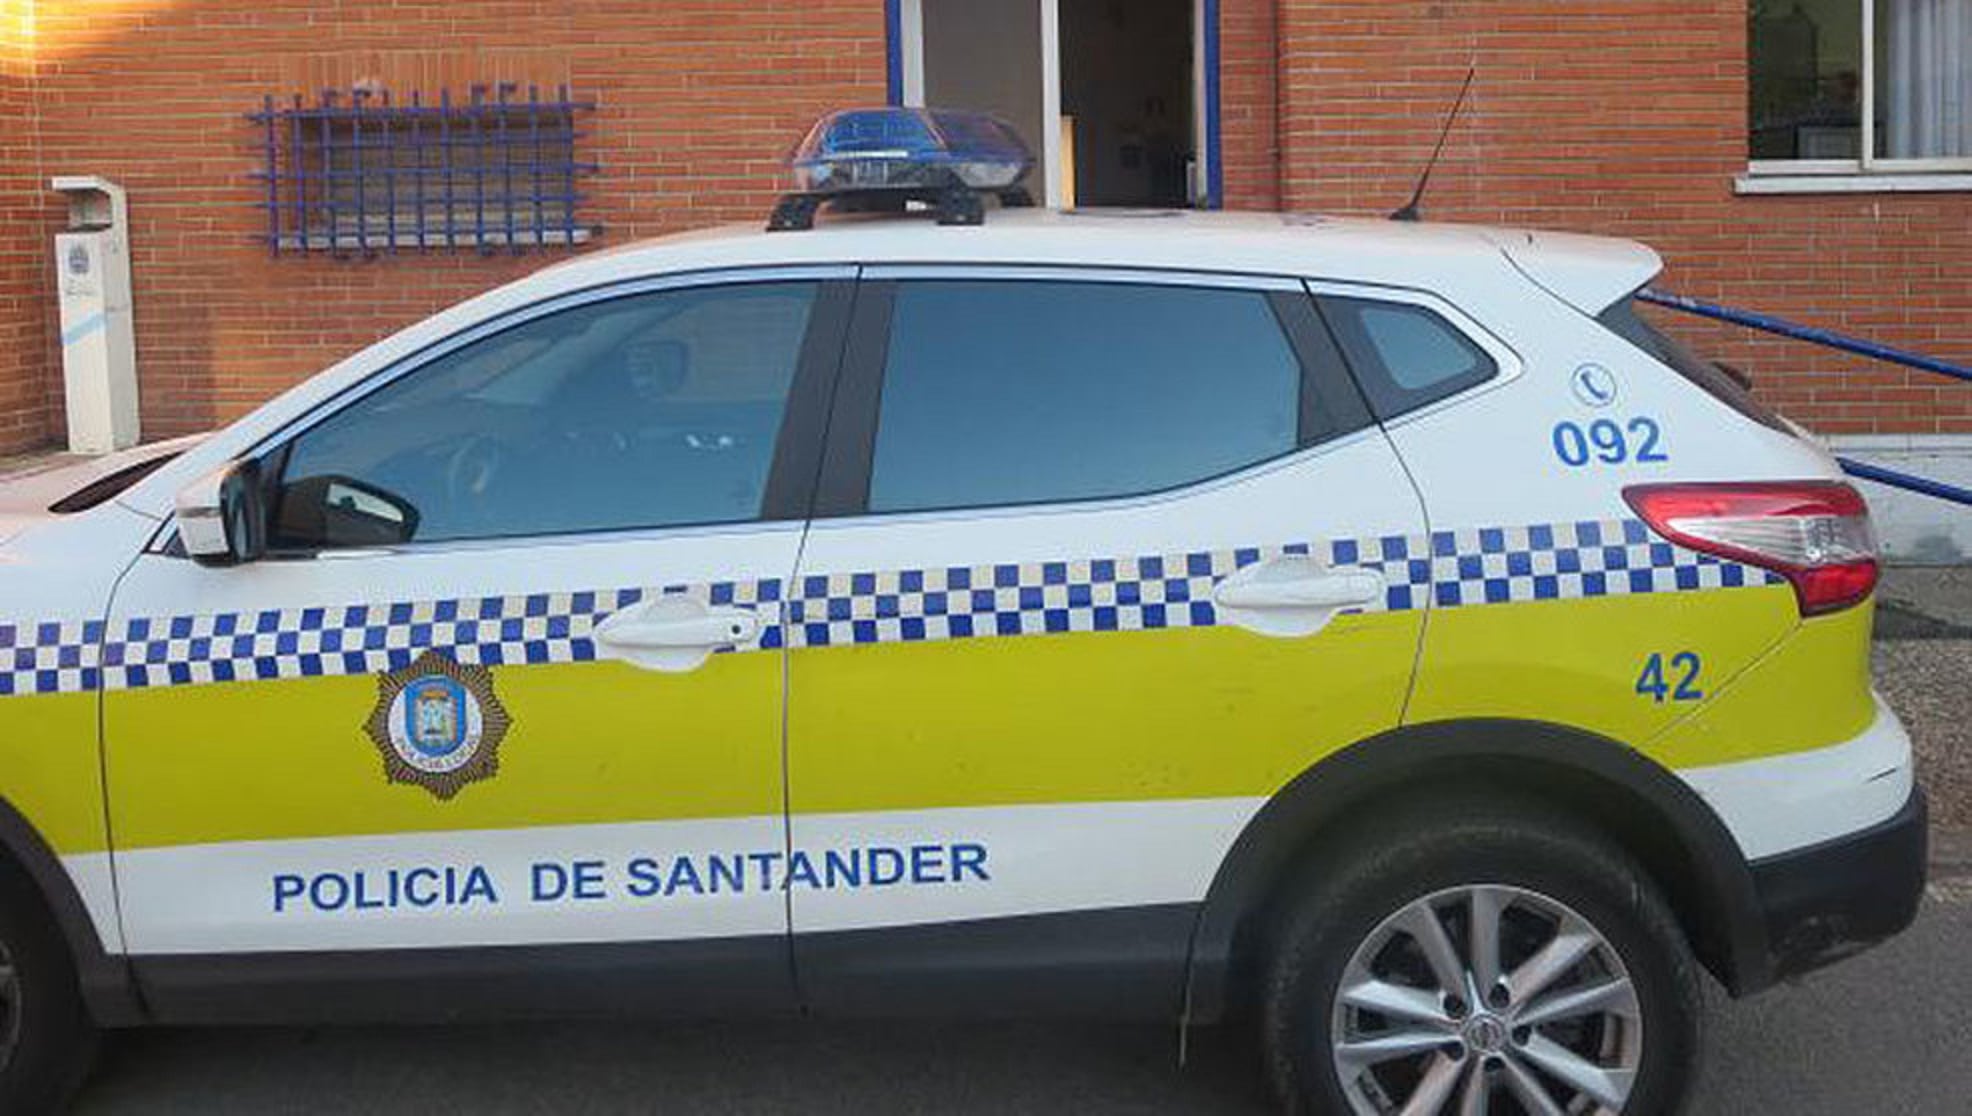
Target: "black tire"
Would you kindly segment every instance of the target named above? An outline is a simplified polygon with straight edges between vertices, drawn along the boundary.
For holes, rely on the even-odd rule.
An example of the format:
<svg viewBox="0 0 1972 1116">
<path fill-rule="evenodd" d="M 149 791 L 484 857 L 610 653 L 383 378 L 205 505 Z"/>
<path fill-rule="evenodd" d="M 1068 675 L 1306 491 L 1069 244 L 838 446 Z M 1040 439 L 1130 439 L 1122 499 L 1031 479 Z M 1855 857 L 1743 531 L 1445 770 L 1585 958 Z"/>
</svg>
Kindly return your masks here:
<svg viewBox="0 0 1972 1116">
<path fill-rule="evenodd" d="M 1463 792 L 1436 795 L 1357 817 L 1360 823 L 1299 876 L 1298 891 L 1276 926 L 1261 993 L 1263 1045 L 1274 1086 L 1289 1112 L 1355 1113 L 1332 1048 L 1338 989 L 1357 949 L 1404 908 L 1435 894 L 1478 885 L 1505 885 L 1559 901 L 1601 935 L 1627 971 L 1641 1020 L 1637 1072 L 1623 1111 L 1651 1115 L 1680 1111 L 1701 1050 L 1701 980 L 1681 928 L 1645 871 L 1626 853 L 1589 827 L 1534 801 L 1498 794 Z M 1480 1046 L 1457 1037 L 1438 1051 L 1459 1066 Z M 1439 913 L 1459 949 L 1465 949 L 1456 898 Z M 1420 1082 L 1434 1054 L 1424 1053 L 1411 1065 L 1395 1063 L 1394 1072 Z M 1396 943 L 1379 963 L 1408 961 L 1414 938 L 1380 938 Z M 1474 1060 L 1501 1081 L 1508 1071 L 1505 1055 Z M 1514 1105 L 1495 1096 L 1491 1112 L 1513 1111 Z M 1513 1028 L 1509 1042 L 1521 1043 L 1527 1028 Z M 1523 928 L 1529 912 L 1517 908 L 1512 916 Z M 1615 1033 L 1631 1023 L 1597 1023 Z M 1489 1011 L 1460 1005 L 1447 1011 Z"/>
<path fill-rule="evenodd" d="M 86 1075 L 96 1049 L 97 1033 L 81 999 L 77 975 L 66 944 L 33 888 L 12 865 L 0 864 L 0 949 L 14 974 L 12 1003 L 0 1002 L 0 1044 L 12 1036 L 12 1050 L 0 1050 L 0 1112 L 15 1116 L 65 1112 Z"/>
</svg>

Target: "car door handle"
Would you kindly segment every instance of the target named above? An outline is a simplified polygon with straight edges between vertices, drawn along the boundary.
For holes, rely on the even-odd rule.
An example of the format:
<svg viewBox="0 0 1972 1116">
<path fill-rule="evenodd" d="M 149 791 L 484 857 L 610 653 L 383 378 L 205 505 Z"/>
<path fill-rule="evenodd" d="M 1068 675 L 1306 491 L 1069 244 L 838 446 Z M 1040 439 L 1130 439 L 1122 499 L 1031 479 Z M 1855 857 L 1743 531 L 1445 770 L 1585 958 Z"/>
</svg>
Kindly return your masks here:
<svg viewBox="0 0 1972 1116">
<path fill-rule="evenodd" d="M 1215 603 L 1223 607 L 1253 609 L 1300 609 L 1319 608 L 1334 609 L 1361 605 L 1371 602 L 1383 592 L 1384 579 L 1373 571 L 1355 570 L 1328 573 L 1273 582 L 1253 582 L 1223 586 L 1215 596 Z"/>
<path fill-rule="evenodd" d="M 598 624 L 593 634 L 598 649 L 637 665 L 656 670 L 674 672 L 692 670 L 703 664 L 710 655 L 721 648 L 748 643 L 760 634 L 760 621 L 755 613 L 745 609 L 710 606 L 688 595 L 668 595 L 619 611 Z"/>
<path fill-rule="evenodd" d="M 1213 604 L 1225 621 L 1263 634 L 1292 637 L 1312 634 L 1324 627 L 1340 610 L 1372 604 L 1385 593 L 1385 577 L 1378 571 L 1359 567 L 1333 568 L 1308 555 L 1284 555 L 1241 570 L 1220 582 L 1213 592 Z"/>
</svg>

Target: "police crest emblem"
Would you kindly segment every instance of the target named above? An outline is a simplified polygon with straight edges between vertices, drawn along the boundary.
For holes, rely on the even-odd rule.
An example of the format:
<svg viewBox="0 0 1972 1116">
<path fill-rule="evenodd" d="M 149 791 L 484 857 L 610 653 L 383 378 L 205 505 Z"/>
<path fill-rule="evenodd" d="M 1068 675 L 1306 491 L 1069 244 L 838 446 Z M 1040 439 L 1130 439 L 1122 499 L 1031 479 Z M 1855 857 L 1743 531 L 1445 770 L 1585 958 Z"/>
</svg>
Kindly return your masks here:
<svg viewBox="0 0 1972 1116">
<path fill-rule="evenodd" d="M 402 669 L 378 675 L 378 701 L 366 723 L 365 730 L 382 755 L 387 781 L 419 785 L 441 800 L 450 800 L 468 783 L 490 778 L 498 772 L 498 747 L 513 722 L 493 690 L 491 673 L 482 666 L 461 664 L 444 652 L 431 648 Z"/>
</svg>

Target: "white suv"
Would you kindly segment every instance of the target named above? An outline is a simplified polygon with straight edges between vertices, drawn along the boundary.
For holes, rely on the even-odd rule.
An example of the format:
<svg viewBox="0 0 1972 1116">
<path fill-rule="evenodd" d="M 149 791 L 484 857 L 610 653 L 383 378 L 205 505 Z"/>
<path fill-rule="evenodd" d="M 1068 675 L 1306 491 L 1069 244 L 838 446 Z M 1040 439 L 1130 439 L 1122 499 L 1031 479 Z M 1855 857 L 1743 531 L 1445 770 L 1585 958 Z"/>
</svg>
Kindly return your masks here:
<svg viewBox="0 0 1972 1116">
<path fill-rule="evenodd" d="M 1257 1016 L 1287 1102 L 1332 1111 L 1659 1112 L 1676 1106 L 1695 1050 L 1700 966 L 1741 994 L 1895 932 L 1913 917 L 1924 865 L 1924 812 L 1904 732 L 1867 679 L 1875 562 L 1865 506 L 1823 451 L 1635 315 L 1629 298 L 1660 266 L 1640 245 L 1547 233 L 1272 216 L 1003 213 L 972 229 L 894 217 L 829 221 L 810 232 L 697 234 L 574 259 L 444 312 L 346 360 L 211 437 L 16 486 L 0 556 L 0 942 L 8 967 L 0 1107 L 17 1112 L 66 1096 L 94 1026 L 572 1013 L 1073 1013 L 1203 1023 Z"/>
</svg>

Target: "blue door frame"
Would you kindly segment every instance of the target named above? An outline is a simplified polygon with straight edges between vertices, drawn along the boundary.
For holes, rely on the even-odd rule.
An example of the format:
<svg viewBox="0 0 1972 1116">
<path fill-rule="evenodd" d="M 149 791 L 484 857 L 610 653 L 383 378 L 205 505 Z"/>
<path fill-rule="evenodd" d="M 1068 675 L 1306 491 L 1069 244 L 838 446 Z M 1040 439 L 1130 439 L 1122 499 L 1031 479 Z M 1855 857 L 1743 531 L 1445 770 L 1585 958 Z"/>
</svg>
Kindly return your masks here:
<svg viewBox="0 0 1972 1116">
<path fill-rule="evenodd" d="M 902 106 L 904 97 L 903 46 L 901 41 L 902 29 L 902 0 L 885 0 L 887 104 L 894 106 Z"/>
</svg>

